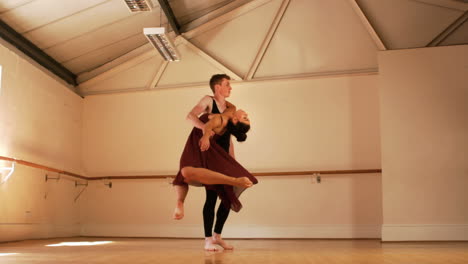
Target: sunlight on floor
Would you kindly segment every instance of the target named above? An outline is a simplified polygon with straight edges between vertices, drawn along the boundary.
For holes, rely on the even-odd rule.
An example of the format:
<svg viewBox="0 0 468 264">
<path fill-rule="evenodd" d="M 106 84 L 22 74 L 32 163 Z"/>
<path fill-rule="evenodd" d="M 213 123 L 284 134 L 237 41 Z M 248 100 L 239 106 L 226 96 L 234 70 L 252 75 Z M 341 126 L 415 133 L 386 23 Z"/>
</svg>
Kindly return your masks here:
<svg viewBox="0 0 468 264">
<path fill-rule="evenodd" d="M 80 242 L 62 242 L 57 244 L 53 244 L 47 245 L 46 246 L 50 247 L 69 246 L 90 246 L 106 244 L 113 243 L 113 241 L 98 241 L 90 242 L 86 241 L 82 241 Z"/>
<path fill-rule="evenodd" d="M 17 255 L 19 253 L 0 253 L 0 257 L 3 256 Z"/>
</svg>

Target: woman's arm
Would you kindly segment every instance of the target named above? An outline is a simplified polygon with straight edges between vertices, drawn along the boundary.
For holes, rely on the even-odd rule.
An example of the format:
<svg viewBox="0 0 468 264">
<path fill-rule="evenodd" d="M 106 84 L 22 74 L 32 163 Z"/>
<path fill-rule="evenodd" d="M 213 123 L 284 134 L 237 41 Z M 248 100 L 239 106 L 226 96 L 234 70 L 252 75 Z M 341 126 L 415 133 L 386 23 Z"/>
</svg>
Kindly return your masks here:
<svg viewBox="0 0 468 264">
<path fill-rule="evenodd" d="M 203 135 L 200 140 L 199 143 L 201 151 L 206 151 L 210 146 L 209 138 L 215 133 L 220 131 L 220 127 L 222 130 L 222 120 L 220 114 L 216 114 L 204 125 L 203 130 Z"/>
</svg>

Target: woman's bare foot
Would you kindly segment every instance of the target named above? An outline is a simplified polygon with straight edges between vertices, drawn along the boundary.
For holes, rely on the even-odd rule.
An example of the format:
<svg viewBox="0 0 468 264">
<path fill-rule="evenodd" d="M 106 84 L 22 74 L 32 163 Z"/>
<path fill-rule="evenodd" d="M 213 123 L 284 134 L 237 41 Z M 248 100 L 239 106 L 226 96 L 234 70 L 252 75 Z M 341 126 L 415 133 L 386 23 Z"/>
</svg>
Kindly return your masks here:
<svg viewBox="0 0 468 264">
<path fill-rule="evenodd" d="M 177 220 L 181 220 L 184 216 L 184 204 L 181 202 L 177 202 L 176 208 L 175 208 L 174 212 L 173 219 Z"/>
<path fill-rule="evenodd" d="M 233 185 L 236 186 L 241 187 L 248 188 L 254 185 L 253 184 L 247 177 L 240 177 L 235 179 L 236 183 Z"/>
<path fill-rule="evenodd" d="M 215 244 L 214 241 L 213 237 L 206 237 L 205 240 L 205 247 L 204 247 L 206 251 L 218 251 L 218 249 Z"/>
<path fill-rule="evenodd" d="M 225 249 L 226 250 L 233 250 L 234 248 L 233 246 L 228 244 L 222 239 L 220 234 L 214 233 L 213 238 L 213 243 L 219 245 Z"/>
</svg>

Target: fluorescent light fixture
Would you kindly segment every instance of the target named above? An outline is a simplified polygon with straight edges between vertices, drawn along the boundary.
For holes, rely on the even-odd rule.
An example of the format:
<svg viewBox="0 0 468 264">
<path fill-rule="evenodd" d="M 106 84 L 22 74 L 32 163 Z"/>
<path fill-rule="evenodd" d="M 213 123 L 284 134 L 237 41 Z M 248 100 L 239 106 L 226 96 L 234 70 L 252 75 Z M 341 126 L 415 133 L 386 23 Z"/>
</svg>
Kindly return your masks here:
<svg viewBox="0 0 468 264">
<path fill-rule="evenodd" d="M 131 12 L 152 11 L 151 10 L 151 5 L 149 0 L 125 0 L 125 2 Z"/>
<path fill-rule="evenodd" d="M 180 61 L 180 56 L 168 36 L 165 32 L 165 27 L 156 27 L 154 28 L 144 28 L 144 34 L 152 45 L 156 48 L 163 58 L 167 61 Z"/>
</svg>

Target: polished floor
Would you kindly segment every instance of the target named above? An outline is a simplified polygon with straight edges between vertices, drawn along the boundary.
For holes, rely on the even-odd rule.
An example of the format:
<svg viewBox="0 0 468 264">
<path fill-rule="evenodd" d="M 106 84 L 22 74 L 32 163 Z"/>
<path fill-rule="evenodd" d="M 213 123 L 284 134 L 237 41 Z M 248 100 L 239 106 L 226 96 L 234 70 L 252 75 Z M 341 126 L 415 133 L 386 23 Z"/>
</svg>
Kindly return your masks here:
<svg viewBox="0 0 468 264">
<path fill-rule="evenodd" d="M 38 240 L 32 240 L 4 243 L 0 243 L 0 264 L 25 263 L 31 264 L 46 263 L 50 264 L 59 263 L 119 263 L 134 264 L 143 263 L 154 264 L 158 263 L 173 264 L 179 263 L 188 264 L 222 264 L 233 263 L 238 264 L 249 263 L 258 264 L 263 263 L 312 264 L 345 263 L 362 264 L 368 263 L 391 264 L 468 264 L 468 242 L 424 242 L 382 243 L 378 240 L 227 240 L 236 248 L 231 251 L 207 252 L 203 251 L 203 239 L 165 239 L 143 238 L 94 238 L 78 237 L 73 238 Z"/>
</svg>

